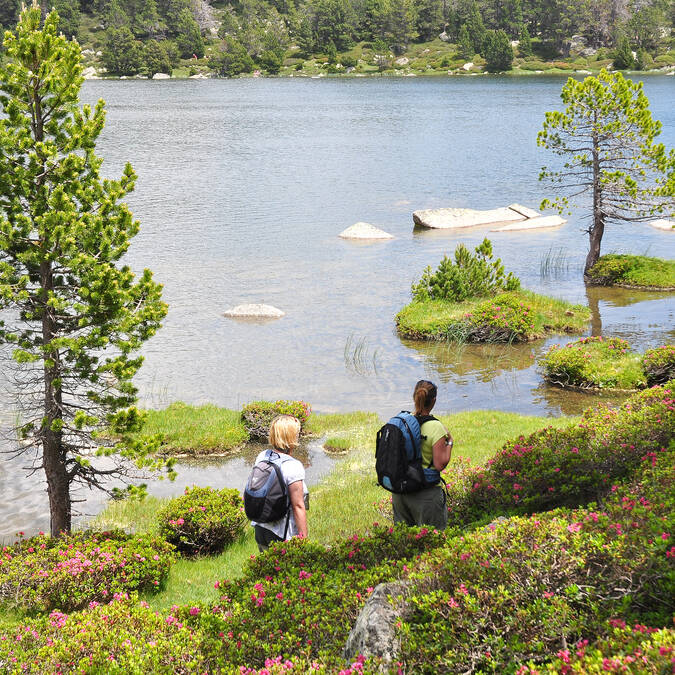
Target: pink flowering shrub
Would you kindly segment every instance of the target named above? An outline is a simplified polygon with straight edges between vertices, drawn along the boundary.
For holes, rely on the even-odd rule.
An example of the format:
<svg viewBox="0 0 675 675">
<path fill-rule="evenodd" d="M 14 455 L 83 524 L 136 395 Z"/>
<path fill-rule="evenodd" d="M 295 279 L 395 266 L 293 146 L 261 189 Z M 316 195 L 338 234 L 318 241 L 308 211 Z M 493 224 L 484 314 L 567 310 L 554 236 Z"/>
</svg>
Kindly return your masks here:
<svg viewBox="0 0 675 675">
<path fill-rule="evenodd" d="M 573 386 L 585 388 L 609 388 L 632 389 L 644 388 L 647 384 L 647 379 L 638 354 L 633 352 L 628 342 L 618 338 L 604 338 L 600 336 L 583 338 L 569 343 L 563 346 L 553 345 L 539 362 L 546 380 L 560 386 Z"/>
<path fill-rule="evenodd" d="M 185 489 L 185 494 L 168 502 L 158 513 L 159 534 L 184 554 L 199 554 L 218 553 L 242 535 L 248 521 L 244 513 L 243 502 L 237 490 L 233 489 L 215 490 L 209 487 L 195 487 Z"/>
<path fill-rule="evenodd" d="M 662 384 L 672 379 L 675 379 L 675 345 L 669 344 L 646 351 L 642 358 L 642 366 L 646 376 L 648 385 L 651 386 Z"/>
<path fill-rule="evenodd" d="M 670 385 L 646 390 L 632 396 L 618 410 L 602 405 L 586 410 L 579 424 L 562 429 L 547 428 L 506 443 L 496 455 L 482 466 L 472 467 L 465 464 L 453 464 L 448 474 L 450 522 L 457 525 L 483 520 L 496 515 L 524 513 L 547 510 L 562 506 L 575 506 L 599 499 L 608 492 L 614 482 L 630 476 L 646 457 L 662 452 L 675 436 L 675 397 Z"/>
<path fill-rule="evenodd" d="M 297 418 L 303 428 L 311 413 L 311 405 L 303 401 L 279 400 L 274 402 L 266 401 L 255 401 L 243 406 L 241 415 L 244 426 L 248 432 L 251 439 L 266 442 L 268 438 L 270 424 L 277 415 L 284 414 L 291 415 Z"/>
<path fill-rule="evenodd" d="M 654 675 L 672 673 L 675 662 L 675 628 L 654 629 L 640 624 L 632 626 L 626 625 L 624 621 L 615 619 L 609 622 L 608 635 L 589 646 L 589 640 L 581 640 L 565 649 L 558 650 L 554 661 L 543 665 L 536 665 L 532 663 L 522 666 L 516 671 L 516 675 L 565 675 L 595 673 L 641 673 Z"/>
<path fill-rule="evenodd" d="M 191 615 L 188 608 L 184 608 L 181 619 L 211 635 L 214 641 L 212 649 L 220 654 L 223 663 L 257 669 L 264 668 L 265 659 L 281 655 L 331 665 L 327 672 L 337 673 L 342 667 L 341 650 L 359 611 L 374 588 L 380 583 L 398 578 L 424 553 L 443 544 L 446 536 L 428 528 L 378 527 L 364 535 L 357 535 L 328 547 L 306 540 L 296 539 L 276 544 L 249 562 L 241 579 L 217 582 L 222 598 L 212 611 Z"/>
<path fill-rule="evenodd" d="M 471 314 L 466 315 L 465 319 L 468 319 L 468 329 L 467 340 L 471 342 L 511 342 L 526 341 L 534 332 L 534 314 L 531 306 L 523 302 L 522 297 L 516 293 L 505 293 L 485 301 L 477 306 Z"/>
<path fill-rule="evenodd" d="M 411 573 L 410 605 L 400 624 L 403 672 L 477 672 L 514 673 L 529 663 L 554 662 L 561 673 L 602 671 L 561 669 L 561 655 L 578 649 L 586 654 L 620 652 L 620 641 L 609 648 L 603 647 L 603 640 L 613 641 L 610 619 L 638 627 L 647 637 L 648 627 L 671 627 L 675 605 L 675 494 L 674 451 L 665 451 L 643 461 L 632 482 L 615 486 L 603 505 L 576 510 L 561 509 L 528 517 L 514 517 L 450 540 L 446 545 L 427 554 Z M 636 668 L 624 672 L 669 672 Z"/>
<path fill-rule="evenodd" d="M 153 591 L 162 587 L 174 558 L 173 546 L 162 540 L 146 535 L 131 536 L 119 531 L 102 533 L 87 531 L 74 533 L 57 538 L 40 535 L 3 548 L 0 554 L 0 599 L 5 606 L 30 612 L 47 611 L 56 608 L 66 611 L 82 608 L 92 601 L 108 601 L 116 593 L 140 590 Z"/>
<path fill-rule="evenodd" d="M 57 612 L 4 629 L 0 633 L 0 662 L 3 673 L 33 673 L 41 675 L 48 673 L 157 673 L 185 675 L 206 672 L 206 657 L 202 649 L 203 637 L 170 615 L 164 616 L 150 610 L 147 604 L 121 594 L 100 605 L 94 602 L 84 611 L 71 614 L 62 614 Z"/>
</svg>

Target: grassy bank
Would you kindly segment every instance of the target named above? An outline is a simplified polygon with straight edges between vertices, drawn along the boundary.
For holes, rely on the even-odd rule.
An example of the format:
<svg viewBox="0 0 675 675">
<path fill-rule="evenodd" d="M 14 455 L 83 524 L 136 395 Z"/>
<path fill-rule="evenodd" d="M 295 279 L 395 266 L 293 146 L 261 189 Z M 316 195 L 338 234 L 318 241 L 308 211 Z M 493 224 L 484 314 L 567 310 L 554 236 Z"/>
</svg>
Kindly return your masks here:
<svg viewBox="0 0 675 675">
<path fill-rule="evenodd" d="M 375 413 L 354 412 L 342 414 L 311 415 L 306 428 L 311 434 L 341 438 L 352 448 L 346 456 L 340 458 L 331 472 L 320 484 L 311 488 L 311 505 L 309 515 L 310 539 L 322 543 L 329 543 L 358 532 L 366 531 L 374 522 L 385 523 L 391 521 L 390 495 L 377 485 L 374 470 L 374 437 L 382 422 Z M 180 559 L 171 569 L 166 587 L 162 592 L 144 598 L 154 609 L 166 609 L 175 604 L 214 602 L 219 595 L 213 584 L 219 578 L 236 578 L 241 575 L 242 567 L 257 550 L 250 527 L 244 537 L 220 555 L 193 559 Z M 453 435 L 455 442 L 455 461 L 465 457 L 476 463 L 486 460 L 506 441 L 521 434 L 527 434 L 546 426 L 563 427 L 573 422 L 571 418 L 543 418 L 493 411 L 474 411 L 439 417 Z M 130 500 L 114 501 L 91 523 L 92 527 L 106 529 L 118 527 L 143 533 L 157 534 L 155 514 L 166 501 L 149 496 L 142 502 Z M 448 471 L 454 470 L 452 462 Z"/>
<path fill-rule="evenodd" d="M 399 334 L 405 338 L 427 340 L 452 340 L 472 342 L 511 341 L 529 341 L 550 335 L 582 332 L 590 318 L 590 310 L 583 306 L 522 290 L 497 296 L 489 301 L 482 298 L 456 303 L 443 300 L 414 301 L 402 309 L 396 316 L 396 323 Z"/>
<path fill-rule="evenodd" d="M 595 284 L 607 286 L 616 286 L 654 290 L 675 290 L 675 260 L 624 254 L 608 254 L 600 258 L 596 264 L 589 272 L 589 276 Z"/>
</svg>

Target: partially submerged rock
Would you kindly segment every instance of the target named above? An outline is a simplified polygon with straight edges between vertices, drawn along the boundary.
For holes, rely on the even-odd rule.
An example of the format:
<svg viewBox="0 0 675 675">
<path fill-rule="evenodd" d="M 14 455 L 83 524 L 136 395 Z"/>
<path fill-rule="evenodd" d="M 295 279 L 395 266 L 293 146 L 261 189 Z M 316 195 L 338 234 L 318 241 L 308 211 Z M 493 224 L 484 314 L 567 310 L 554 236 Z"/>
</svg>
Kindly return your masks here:
<svg viewBox="0 0 675 675">
<path fill-rule="evenodd" d="M 492 229 L 491 231 L 496 232 L 519 231 L 524 230 L 550 228 L 559 227 L 568 221 L 557 215 L 552 215 L 550 216 L 542 216 L 530 218 Z"/>
<path fill-rule="evenodd" d="M 153 75 L 152 79 L 155 80 L 169 79 L 171 78 L 170 74 L 158 72 Z"/>
<path fill-rule="evenodd" d="M 386 664 L 395 660 L 400 650 L 400 639 L 397 635 L 396 624 L 401 617 L 407 588 L 407 584 L 401 581 L 379 584 L 372 592 L 361 611 L 354 626 L 351 631 L 344 649 L 344 657 L 349 660 L 354 658 L 361 654 L 366 657 L 374 656 L 382 659 Z"/>
<path fill-rule="evenodd" d="M 342 238 L 347 239 L 393 239 L 394 236 L 366 222 L 358 222 L 343 231 L 338 235 Z"/>
<path fill-rule="evenodd" d="M 436 229 L 454 229 L 484 225 L 494 225 L 507 224 L 511 222 L 522 221 L 530 218 L 541 217 L 541 213 L 518 204 L 513 204 L 506 207 L 488 210 L 478 210 L 463 208 L 445 208 L 421 210 L 413 212 L 413 218 L 415 225 Z"/>
<path fill-rule="evenodd" d="M 274 319 L 285 316 L 285 312 L 271 305 L 251 303 L 249 304 L 241 304 L 224 312 L 224 316 L 231 318 L 251 318 Z"/>
<path fill-rule="evenodd" d="M 667 219 L 657 219 L 659 220 L 650 221 L 648 224 L 655 228 L 667 231 L 675 232 L 675 221 Z"/>
</svg>

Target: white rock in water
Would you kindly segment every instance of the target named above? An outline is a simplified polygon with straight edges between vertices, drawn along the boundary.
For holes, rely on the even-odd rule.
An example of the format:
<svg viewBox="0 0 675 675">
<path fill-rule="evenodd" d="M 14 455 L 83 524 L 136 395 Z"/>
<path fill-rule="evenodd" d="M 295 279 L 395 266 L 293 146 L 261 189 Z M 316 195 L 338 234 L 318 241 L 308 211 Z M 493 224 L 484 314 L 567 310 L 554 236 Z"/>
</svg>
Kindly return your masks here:
<svg viewBox="0 0 675 675">
<path fill-rule="evenodd" d="M 508 208 L 519 213 L 526 218 L 537 218 L 543 216 L 540 212 L 525 206 L 515 203 L 508 205 L 507 209 Z"/>
<path fill-rule="evenodd" d="M 170 79 L 170 75 L 166 73 L 155 73 L 152 78 L 154 80 L 159 80 Z"/>
<path fill-rule="evenodd" d="M 393 239 L 394 236 L 366 222 L 357 222 L 339 234 L 340 238 L 349 239 Z"/>
<path fill-rule="evenodd" d="M 659 220 L 650 221 L 648 224 L 651 226 L 661 230 L 675 232 L 675 221 L 667 219 L 657 219 Z"/>
<path fill-rule="evenodd" d="M 525 216 L 510 208 L 505 207 L 491 210 L 478 210 L 463 208 L 445 208 L 421 210 L 413 212 L 414 223 L 419 226 L 436 229 L 449 229 L 471 227 L 482 225 L 494 225 L 525 220 Z"/>
<path fill-rule="evenodd" d="M 534 229 L 541 229 L 559 227 L 568 221 L 557 215 L 552 215 L 550 216 L 544 216 L 529 218 L 525 220 L 507 224 L 501 227 L 490 230 L 496 232 L 518 231 Z"/>
<path fill-rule="evenodd" d="M 257 304 L 256 303 L 239 305 L 224 312 L 224 316 L 234 318 L 280 318 L 285 316 L 285 312 L 273 306 L 262 304 Z"/>
</svg>

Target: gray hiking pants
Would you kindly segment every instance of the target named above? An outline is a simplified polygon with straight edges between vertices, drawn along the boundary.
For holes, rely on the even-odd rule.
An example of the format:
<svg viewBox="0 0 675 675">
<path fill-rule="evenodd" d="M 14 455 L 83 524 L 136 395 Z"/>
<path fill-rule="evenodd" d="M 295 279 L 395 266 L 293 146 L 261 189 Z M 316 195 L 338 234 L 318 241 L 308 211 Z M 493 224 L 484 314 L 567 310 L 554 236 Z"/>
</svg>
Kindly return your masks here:
<svg viewBox="0 0 675 675">
<path fill-rule="evenodd" d="M 410 526 L 431 526 L 442 532 L 446 528 L 448 517 L 445 492 L 441 486 L 436 486 L 416 492 L 404 494 L 393 494 L 392 499 L 394 523 L 403 522 Z"/>
</svg>

